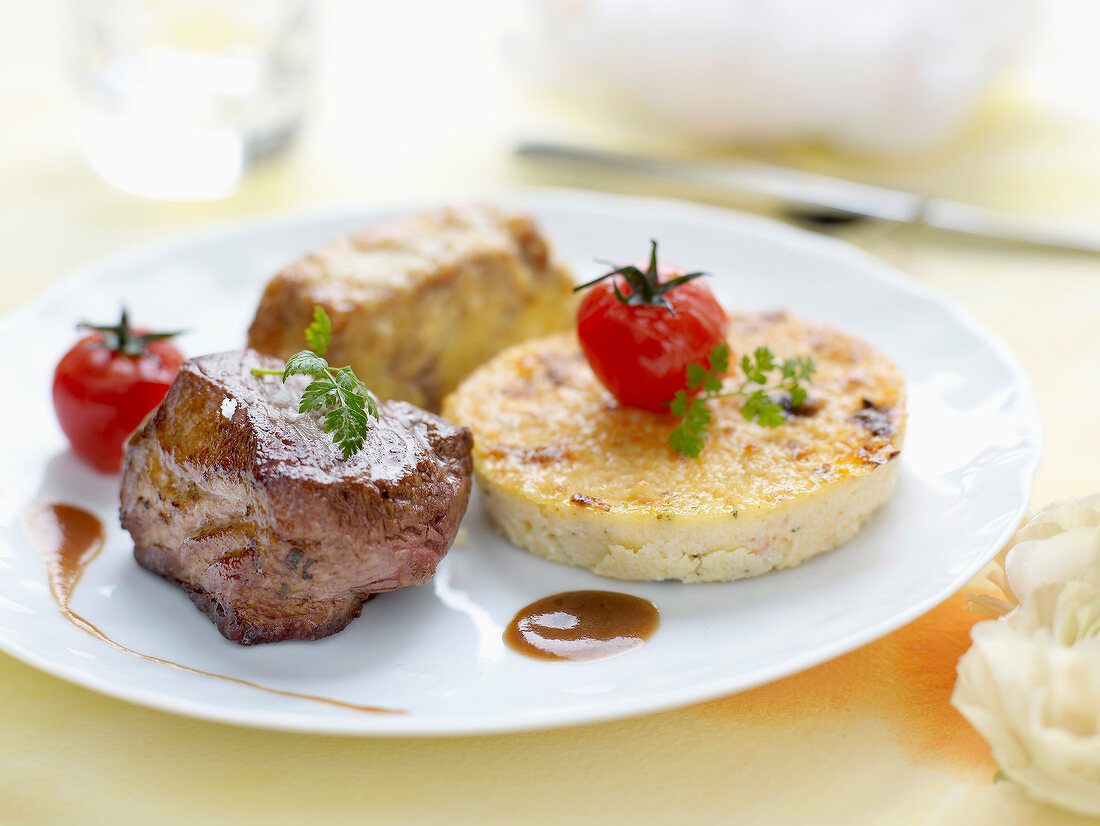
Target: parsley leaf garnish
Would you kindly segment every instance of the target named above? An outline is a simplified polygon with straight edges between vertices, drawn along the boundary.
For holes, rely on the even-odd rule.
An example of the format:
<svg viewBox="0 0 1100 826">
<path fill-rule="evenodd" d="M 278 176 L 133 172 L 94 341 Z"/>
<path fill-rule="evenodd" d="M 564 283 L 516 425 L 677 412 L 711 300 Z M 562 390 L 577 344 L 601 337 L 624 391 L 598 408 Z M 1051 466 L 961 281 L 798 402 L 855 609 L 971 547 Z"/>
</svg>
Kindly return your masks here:
<svg viewBox="0 0 1100 826">
<path fill-rule="evenodd" d="M 310 349 L 314 351 L 318 356 L 323 357 L 331 343 L 332 331 L 331 322 L 327 314 L 321 306 L 314 306 L 314 321 L 306 327 L 305 337 Z"/>
<path fill-rule="evenodd" d="M 757 348 L 751 356 L 744 355 L 738 364 L 746 379 L 737 389 L 725 391 L 722 377 L 729 369 L 729 346 L 723 341 L 713 347 L 707 365 L 692 362 L 686 367 L 687 390 L 680 390 L 668 404 L 670 413 L 681 420 L 670 434 L 669 443 L 675 451 L 690 457 L 699 457 L 705 445 L 705 439 L 713 414 L 707 403 L 711 400 L 736 396 L 745 397 L 740 409 L 746 419 L 757 422 L 764 427 L 773 428 L 782 424 L 786 417 L 783 405 L 773 399 L 771 394 L 779 391 L 788 394 L 790 408 L 797 408 L 806 401 L 807 392 L 803 382 L 808 382 L 817 369 L 811 357 L 791 358 L 778 362 L 771 350 L 765 347 Z M 780 378 L 773 386 L 768 386 L 769 374 L 779 369 Z M 754 389 L 750 385 L 761 385 Z"/>
<path fill-rule="evenodd" d="M 305 337 L 310 349 L 300 351 L 289 358 L 283 370 L 252 369 L 254 375 L 280 375 L 284 382 L 293 375 L 311 375 L 315 379 L 305 388 L 299 406 L 299 413 L 319 412 L 321 416 L 322 430 L 331 434 L 344 459 L 348 459 L 362 449 L 370 425 L 368 416 L 378 420 L 379 415 L 376 397 L 354 373 L 350 367 L 332 368 L 324 356 L 331 342 L 332 330 L 331 321 L 322 307 L 315 305 L 313 322 L 306 328 Z"/>
</svg>

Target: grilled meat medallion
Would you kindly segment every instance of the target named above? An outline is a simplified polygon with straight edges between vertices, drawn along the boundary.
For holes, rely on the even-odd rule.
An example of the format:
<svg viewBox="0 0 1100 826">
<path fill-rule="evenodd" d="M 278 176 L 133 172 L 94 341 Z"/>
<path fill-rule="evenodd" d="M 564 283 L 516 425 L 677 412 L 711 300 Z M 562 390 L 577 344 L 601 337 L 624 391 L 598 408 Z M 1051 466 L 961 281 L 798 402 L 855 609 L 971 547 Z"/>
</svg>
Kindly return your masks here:
<svg viewBox="0 0 1100 826">
<path fill-rule="evenodd" d="M 248 350 L 202 356 L 185 362 L 163 402 L 129 439 L 121 479 L 121 523 L 132 534 L 138 563 L 182 587 L 227 639 L 246 645 L 290 639 L 316 639 L 338 632 L 360 613 L 362 604 L 373 594 L 427 582 L 453 542 L 470 496 L 472 434 L 406 402 L 381 402 L 362 451 L 345 461 L 314 415 L 297 413 L 298 401 L 308 378 L 255 377 L 250 369 L 282 367 L 276 360 Z"/>
</svg>

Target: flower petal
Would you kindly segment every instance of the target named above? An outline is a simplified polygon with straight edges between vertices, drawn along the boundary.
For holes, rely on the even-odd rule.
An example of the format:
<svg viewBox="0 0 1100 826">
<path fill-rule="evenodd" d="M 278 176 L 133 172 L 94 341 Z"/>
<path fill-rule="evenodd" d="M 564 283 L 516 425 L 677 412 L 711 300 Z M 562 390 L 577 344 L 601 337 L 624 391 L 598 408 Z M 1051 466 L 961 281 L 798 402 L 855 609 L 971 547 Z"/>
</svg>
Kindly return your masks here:
<svg viewBox="0 0 1100 826">
<path fill-rule="evenodd" d="M 1022 602 L 1031 591 L 1040 587 L 1073 579 L 1092 568 L 1100 567 L 1100 522 L 1095 526 L 1076 526 L 1053 533 L 1054 522 L 1042 522 L 1042 531 L 1048 533 L 1047 537 L 1028 539 L 1017 542 L 1008 552 L 1005 558 L 1005 572 L 1008 586 L 1018 601 Z M 1064 524 L 1073 524 L 1073 520 L 1066 520 Z M 1032 525 L 1033 520 L 1021 532 Z"/>
</svg>

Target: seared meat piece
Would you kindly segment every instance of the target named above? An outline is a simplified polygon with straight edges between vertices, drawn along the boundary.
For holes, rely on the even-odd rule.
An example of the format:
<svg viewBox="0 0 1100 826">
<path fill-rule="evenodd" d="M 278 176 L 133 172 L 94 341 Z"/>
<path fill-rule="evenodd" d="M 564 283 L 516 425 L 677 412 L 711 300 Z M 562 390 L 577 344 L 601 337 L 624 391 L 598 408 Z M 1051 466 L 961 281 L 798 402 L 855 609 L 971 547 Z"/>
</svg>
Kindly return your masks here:
<svg viewBox="0 0 1100 826">
<path fill-rule="evenodd" d="M 512 343 L 571 327 L 575 306 L 572 274 L 555 257 L 530 216 L 490 206 L 470 205 L 405 216 L 335 240 L 287 267 L 267 284 L 248 333 L 248 346 L 284 359 L 301 349 L 301 332 L 312 319 L 315 306 L 322 306 L 332 320 L 333 332 L 328 356 L 333 363 L 350 364 L 360 378 L 381 397 L 406 400 L 438 412 L 443 398 L 472 370 Z"/>
<path fill-rule="evenodd" d="M 129 439 L 121 479 L 121 523 L 132 535 L 139 564 L 181 586 L 227 638 L 245 645 L 289 639 L 317 639 L 337 632 L 358 615 L 364 601 L 374 594 L 428 581 L 453 541 L 469 499 L 471 433 L 405 402 L 383 402 L 361 452 L 345 461 L 314 415 L 298 415 L 297 404 L 307 379 L 296 375 L 284 386 L 279 377 L 256 378 L 249 371 L 254 367 L 281 368 L 276 360 L 250 350 L 197 357 L 185 363 L 162 403 Z"/>
</svg>

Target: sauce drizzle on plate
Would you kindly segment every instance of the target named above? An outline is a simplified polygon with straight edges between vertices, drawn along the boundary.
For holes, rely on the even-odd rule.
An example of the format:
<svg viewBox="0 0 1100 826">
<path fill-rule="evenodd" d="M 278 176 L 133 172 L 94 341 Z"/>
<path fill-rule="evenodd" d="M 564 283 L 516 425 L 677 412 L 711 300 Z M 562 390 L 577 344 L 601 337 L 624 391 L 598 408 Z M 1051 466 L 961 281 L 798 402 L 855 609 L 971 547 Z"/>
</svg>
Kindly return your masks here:
<svg viewBox="0 0 1100 826">
<path fill-rule="evenodd" d="M 399 710 L 350 703 L 329 698 L 272 688 L 244 680 L 196 669 L 157 657 L 141 653 L 114 641 L 93 624 L 69 608 L 72 594 L 86 568 L 102 550 L 105 539 L 103 524 L 95 515 L 79 507 L 65 503 L 33 502 L 24 510 L 24 525 L 28 538 L 42 558 L 47 568 L 51 592 L 63 615 L 70 623 L 112 648 L 150 662 L 160 664 L 190 673 L 223 680 L 277 695 L 313 701 L 364 712 L 405 713 Z"/>
<path fill-rule="evenodd" d="M 520 610 L 504 632 L 504 643 L 517 652 L 537 659 L 585 661 L 615 656 L 642 646 L 658 627 L 659 614 L 655 606 L 647 600 L 624 593 L 596 590 L 582 590 L 561 593 L 543 598 Z"/>
</svg>

